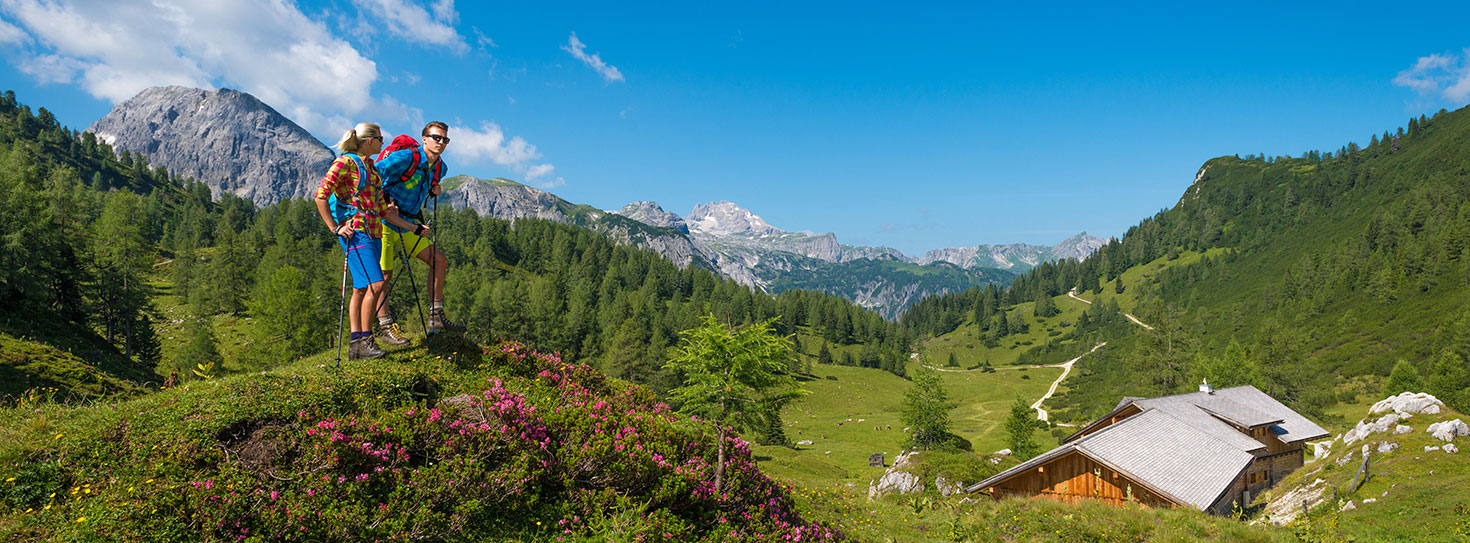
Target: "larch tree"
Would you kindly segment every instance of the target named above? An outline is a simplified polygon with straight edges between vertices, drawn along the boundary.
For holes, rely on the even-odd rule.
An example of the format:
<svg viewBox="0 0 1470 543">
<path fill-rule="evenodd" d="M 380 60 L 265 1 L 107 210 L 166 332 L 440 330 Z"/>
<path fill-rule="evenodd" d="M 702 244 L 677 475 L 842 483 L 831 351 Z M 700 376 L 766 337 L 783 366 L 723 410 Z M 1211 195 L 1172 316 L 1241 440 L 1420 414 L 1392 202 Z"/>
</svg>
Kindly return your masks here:
<svg viewBox="0 0 1470 543">
<path fill-rule="evenodd" d="M 682 375 L 684 384 L 670 391 L 671 398 L 681 405 L 679 411 L 700 416 L 715 426 L 717 457 L 715 469 L 715 493 L 721 492 L 726 465 L 726 440 L 733 427 L 759 429 L 768 426 L 784 405 L 805 392 L 788 372 L 788 361 L 793 355 L 792 338 L 772 334 L 772 320 L 732 328 L 708 313 L 702 320 L 702 325 L 682 332 L 682 342 L 674 348 L 665 368 Z"/>
</svg>

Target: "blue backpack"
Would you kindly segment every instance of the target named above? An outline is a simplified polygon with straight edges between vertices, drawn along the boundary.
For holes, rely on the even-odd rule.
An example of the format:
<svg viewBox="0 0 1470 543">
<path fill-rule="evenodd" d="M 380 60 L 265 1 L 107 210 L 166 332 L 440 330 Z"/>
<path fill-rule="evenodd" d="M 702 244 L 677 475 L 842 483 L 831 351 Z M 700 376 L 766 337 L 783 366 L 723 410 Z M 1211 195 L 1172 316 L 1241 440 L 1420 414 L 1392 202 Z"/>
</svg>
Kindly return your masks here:
<svg viewBox="0 0 1470 543">
<path fill-rule="evenodd" d="M 354 153 L 345 153 L 341 156 L 348 156 L 353 160 L 358 170 L 358 184 L 352 196 L 352 201 L 344 202 L 338 198 L 336 191 L 333 191 L 328 199 L 332 217 L 340 224 L 358 213 L 355 202 L 356 194 L 365 188 L 371 174 L 363 158 Z"/>
</svg>

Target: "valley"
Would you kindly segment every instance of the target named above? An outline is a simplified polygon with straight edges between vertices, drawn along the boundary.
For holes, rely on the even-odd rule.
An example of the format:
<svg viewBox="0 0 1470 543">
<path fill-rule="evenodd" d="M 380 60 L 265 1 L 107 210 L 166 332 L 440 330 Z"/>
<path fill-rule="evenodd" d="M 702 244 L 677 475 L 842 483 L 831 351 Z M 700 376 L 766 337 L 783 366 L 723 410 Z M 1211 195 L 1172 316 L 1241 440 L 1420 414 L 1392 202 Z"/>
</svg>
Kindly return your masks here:
<svg viewBox="0 0 1470 543">
<path fill-rule="evenodd" d="M 915 259 L 882 247 L 844 246 L 832 235 L 785 232 L 731 202 L 714 202 L 685 218 L 645 201 L 623 215 L 566 201 L 507 179 L 451 179 L 449 203 L 439 212 L 440 241 L 452 263 L 446 302 L 471 332 L 442 343 L 418 342 L 380 362 L 329 370 L 341 255 L 325 236 L 309 202 L 284 196 L 265 206 L 151 164 L 105 140 L 47 124 L 7 97 L 0 193 L 17 210 L 0 221 L 18 235 L 0 254 L 0 292 L 10 302 L 0 316 L 4 488 L 0 532 L 22 538 L 142 534 L 149 528 L 139 506 L 192 512 L 227 523 L 203 502 L 224 499 L 206 480 L 290 495 L 293 508 L 343 507 L 340 518 L 367 522 L 373 501 L 409 481 L 331 488 L 331 503 L 284 475 L 315 473 L 302 462 L 311 431 L 330 419 L 407 427 L 420 434 L 391 434 L 388 441 L 415 447 L 395 468 L 426 468 L 431 446 L 414 440 L 447 429 L 414 415 L 460 394 L 491 395 L 520 406 L 497 420 L 526 422 L 537 411 L 564 441 L 555 445 L 612 456 L 636 444 L 637 471 L 607 473 L 603 456 L 558 465 L 520 442 L 486 440 L 451 452 L 466 460 L 422 482 L 444 495 L 462 490 L 471 461 L 516 450 L 493 481 L 535 481 L 544 505 L 456 517 L 455 503 L 424 513 L 442 521 L 438 534 L 455 534 L 456 521 L 505 513 L 510 523 L 473 529 L 546 539 L 535 522 L 580 523 L 576 534 L 594 539 L 634 526 L 707 536 L 716 528 L 785 535 L 836 528 L 862 541 L 1062 539 L 1061 529 L 1098 540 L 1258 540 L 1413 537 L 1401 503 L 1373 510 L 1370 493 L 1403 493 L 1431 505 L 1440 523 L 1465 525 L 1465 504 L 1441 497 L 1465 485 L 1458 452 L 1418 455 L 1429 440 L 1417 433 L 1380 457 L 1385 467 L 1357 495 L 1349 491 L 1283 529 L 1188 513 L 939 496 L 935 476 L 972 483 L 1022 459 L 992 454 L 1010 446 L 1006 420 L 1018 403 L 1028 408 L 1042 450 L 1108 411 L 1124 396 L 1158 396 L 1191 390 L 1202 379 L 1219 386 L 1253 385 L 1337 434 L 1354 428 L 1367 406 L 1408 385 L 1442 399 L 1447 423 L 1466 411 L 1470 399 L 1470 213 L 1457 159 L 1470 128 L 1470 111 L 1419 119 L 1394 144 L 1299 157 L 1209 159 L 1174 207 L 1143 220 L 1123 235 L 1070 258 L 1024 257 L 993 247 L 939 252 Z M 732 442 L 740 483 L 782 506 L 781 524 L 709 514 L 723 507 L 755 510 L 741 497 L 708 497 L 710 433 L 700 420 L 663 403 L 688 378 L 663 364 L 705 314 L 736 327 L 767 322 L 797 353 L 781 370 L 807 392 L 772 413 L 789 446 L 769 443 L 771 428 L 746 423 Z M 891 468 L 909 437 L 901 411 L 916 374 L 933 370 L 950 402 L 948 431 L 963 444 L 921 452 L 911 468 L 927 490 L 868 501 L 867 487 Z M 626 408 L 612 438 L 582 425 L 590 412 L 554 414 L 563 404 L 596 411 L 594 397 Z M 411 287 L 394 287 L 393 311 L 412 333 L 421 330 Z M 291 516 L 239 505 L 230 514 L 280 530 Z M 1283 484 L 1310 485 L 1313 475 L 1341 484 L 1345 469 L 1311 464 Z M 241 440 L 280 436 L 270 460 L 246 460 Z M 683 472 L 664 465 L 672 457 L 693 467 Z M 1262 501 L 1240 516 L 1260 519 Z M 883 454 L 885 468 L 868 465 L 870 455 Z"/>
</svg>

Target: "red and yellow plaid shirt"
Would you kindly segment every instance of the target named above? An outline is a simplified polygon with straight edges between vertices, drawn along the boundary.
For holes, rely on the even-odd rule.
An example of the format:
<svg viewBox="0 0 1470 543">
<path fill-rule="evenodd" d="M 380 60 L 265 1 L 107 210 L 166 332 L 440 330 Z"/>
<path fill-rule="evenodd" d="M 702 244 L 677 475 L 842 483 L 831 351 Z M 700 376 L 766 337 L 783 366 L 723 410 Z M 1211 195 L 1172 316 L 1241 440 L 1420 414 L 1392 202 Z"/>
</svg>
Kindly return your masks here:
<svg viewBox="0 0 1470 543">
<path fill-rule="evenodd" d="M 364 232 L 374 238 L 382 238 L 382 216 L 387 206 L 384 198 L 379 175 L 369 158 L 363 158 L 369 172 L 369 181 L 363 185 L 362 190 L 357 190 L 359 177 L 358 167 L 350 157 L 344 155 L 335 160 L 323 178 L 316 194 L 316 199 L 327 199 L 331 194 L 335 193 L 339 202 L 351 202 L 356 208 L 356 212 L 348 222 L 352 229 Z"/>
</svg>

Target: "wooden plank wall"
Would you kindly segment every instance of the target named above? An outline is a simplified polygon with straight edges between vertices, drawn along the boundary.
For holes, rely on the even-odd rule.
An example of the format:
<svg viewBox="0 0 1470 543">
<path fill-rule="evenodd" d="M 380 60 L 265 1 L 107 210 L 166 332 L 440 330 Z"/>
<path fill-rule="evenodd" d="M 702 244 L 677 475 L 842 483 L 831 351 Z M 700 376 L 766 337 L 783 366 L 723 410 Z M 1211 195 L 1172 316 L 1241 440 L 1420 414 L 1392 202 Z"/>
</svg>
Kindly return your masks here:
<svg viewBox="0 0 1470 543">
<path fill-rule="evenodd" d="M 1074 504 L 1081 500 L 1092 499 L 1116 505 L 1129 501 L 1130 488 L 1132 501 L 1151 507 L 1173 507 L 1173 503 L 1122 475 L 1079 453 L 1069 452 L 1023 474 L 1007 480 L 993 487 L 993 495 L 997 498 L 1008 496 L 1038 496 Z"/>
</svg>

